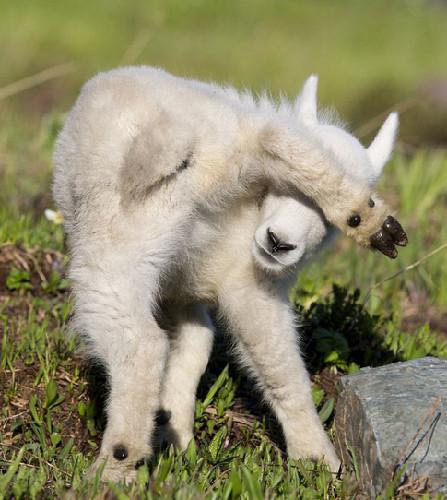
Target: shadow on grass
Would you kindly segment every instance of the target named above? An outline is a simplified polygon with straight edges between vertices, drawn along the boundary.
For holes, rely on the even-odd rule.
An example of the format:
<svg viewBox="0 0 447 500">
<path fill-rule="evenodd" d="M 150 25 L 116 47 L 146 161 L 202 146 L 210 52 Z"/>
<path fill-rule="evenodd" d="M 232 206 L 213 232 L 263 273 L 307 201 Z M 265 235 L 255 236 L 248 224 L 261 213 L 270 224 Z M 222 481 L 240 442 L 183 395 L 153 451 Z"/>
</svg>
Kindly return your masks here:
<svg viewBox="0 0 447 500">
<path fill-rule="evenodd" d="M 333 283 L 332 294 L 321 301 L 315 302 L 307 309 L 302 308 L 299 304 L 296 304 L 301 326 L 300 331 L 301 347 L 309 369 L 311 373 L 317 373 L 329 365 L 335 365 L 341 373 L 353 370 L 357 367 L 372 366 L 378 366 L 402 360 L 384 344 L 383 325 L 383 318 L 377 315 L 371 315 L 363 304 L 359 302 L 360 292 L 357 288 L 354 293 Z"/>
<path fill-rule="evenodd" d="M 365 366 L 378 366 L 402 360 L 385 345 L 382 330 L 382 317 L 371 315 L 359 300 L 360 292 L 356 290 L 350 293 L 348 289 L 334 285 L 331 294 L 322 300 L 315 302 L 306 309 L 295 303 L 300 325 L 299 332 L 301 352 L 312 378 L 325 389 L 327 397 L 337 397 L 336 382 L 341 375 Z M 206 373 L 202 378 L 198 391 L 198 397 L 203 399 L 210 387 L 228 363 L 230 370 L 230 376 L 237 381 L 235 405 L 237 410 L 251 414 L 259 421 L 264 421 L 267 434 L 280 449 L 285 450 L 285 444 L 281 429 L 269 406 L 264 401 L 263 395 L 254 382 L 240 366 L 232 355 L 232 340 L 223 324 L 215 321 L 218 325 L 216 340 Z M 329 369 L 336 366 L 336 370 Z"/>
</svg>

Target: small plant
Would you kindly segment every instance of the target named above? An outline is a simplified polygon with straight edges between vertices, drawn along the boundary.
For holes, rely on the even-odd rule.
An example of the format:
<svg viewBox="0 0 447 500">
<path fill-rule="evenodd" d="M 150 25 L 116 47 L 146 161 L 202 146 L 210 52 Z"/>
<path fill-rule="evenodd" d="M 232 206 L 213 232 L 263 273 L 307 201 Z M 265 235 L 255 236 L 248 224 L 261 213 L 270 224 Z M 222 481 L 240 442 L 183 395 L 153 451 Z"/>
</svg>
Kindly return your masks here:
<svg viewBox="0 0 447 500">
<path fill-rule="evenodd" d="M 31 277 L 29 272 L 19 269 L 15 267 L 12 267 L 6 279 L 6 286 L 8 290 L 15 291 L 20 291 L 20 290 L 24 291 L 32 289 Z"/>
<path fill-rule="evenodd" d="M 396 355 L 386 347 L 382 331 L 383 321 L 379 316 L 370 314 L 366 308 L 359 300 L 360 293 L 358 289 L 351 293 L 347 289 L 334 284 L 331 295 L 322 301 L 312 302 L 308 308 L 304 308 L 297 303 L 296 306 L 301 319 L 303 344 L 314 371 L 320 370 L 326 365 L 334 366 L 342 372 L 349 373 L 356 371 L 359 366 L 375 366 L 396 360 Z M 295 300 L 299 301 L 299 294 Z"/>
<path fill-rule="evenodd" d="M 58 292 L 62 292 L 68 289 L 70 283 L 68 279 L 62 277 L 59 272 L 53 270 L 50 274 L 49 278 L 41 283 L 41 287 L 43 291 L 50 294 L 54 294 Z"/>
</svg>

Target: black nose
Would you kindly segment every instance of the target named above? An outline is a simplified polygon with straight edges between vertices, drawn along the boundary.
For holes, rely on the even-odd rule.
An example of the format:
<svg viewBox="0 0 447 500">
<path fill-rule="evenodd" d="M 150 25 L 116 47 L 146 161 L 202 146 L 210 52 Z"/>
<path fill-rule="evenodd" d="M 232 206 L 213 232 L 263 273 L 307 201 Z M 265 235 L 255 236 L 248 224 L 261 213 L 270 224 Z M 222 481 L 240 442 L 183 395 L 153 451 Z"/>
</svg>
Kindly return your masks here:
<svg viewBox="0 0 447 500">
<path fill-rule="evenodd" d="M 296 245 L 290 244 L 291 243 L 281 242 L 281 241 L 277 235 L 269 228 L 267 230 L 268 237 L 271 244 L 271 251 L 273 254 L 278 252 L 281 251 L 285 252 L 290 251 L 296 249 Z"/>
</svg>

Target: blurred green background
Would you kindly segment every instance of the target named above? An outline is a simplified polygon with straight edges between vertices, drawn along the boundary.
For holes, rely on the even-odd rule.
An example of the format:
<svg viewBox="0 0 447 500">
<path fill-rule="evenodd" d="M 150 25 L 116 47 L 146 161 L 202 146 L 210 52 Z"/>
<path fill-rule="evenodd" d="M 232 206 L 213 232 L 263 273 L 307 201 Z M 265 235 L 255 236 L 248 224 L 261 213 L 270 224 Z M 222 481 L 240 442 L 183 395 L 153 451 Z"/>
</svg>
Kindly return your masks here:
<svg viewBox="0 0 447 500">
<path fill-rule="evenodd" d="M 38 87 L 1 103 L 35 116 L 55 109 L 62 110 L 70 105 L 81 83 L 95 72 L 124 64 L 143 64 L 160 65 L 177 74 L 232 83 L 239 87 L 271 90 L 275 96 L 280 90 L 294 96 L 305 77 L 313 72 L 321 76 L 321 101 L 335 106 L 354 128 L 360 127 L 391 107 L 403 110 L 401 142 L 414 146 L 423 143 L 438 144 L 447 142 L 445 122 L 447 102 L 447 15 L 444 3 L 427 1 L 353 0 L 342 2 L 327 1 L 267 0 L 224 1 L 220 0 L 154 0 L 150 1 L 84 0 L 45 0 L 13 2 L 2 0 L 0 4 L 0 37 L 2 60 L 0 71 L 0 87 L 54 65 L 73 62 L 77 69 L 68 76 Z M 362 135 L 367 135 L 370 129 L 362 127 Z"/>
<path fill-rule="evenodd" d="M 401 127 L 395 155 L 377 189 L 398 213 L 411 242 L 394 262 L 356 246 L 345 238 L 303 270 L 291 297 L 304 319 L 303 342 L 311 347 L 307 360 L 313 364 L 314 382 L 320 387 L 322 373 L 335 377 L 369 363 L 378 364 L 428 355 L 447 356 L 447 81 L 447 2 L 423 0 L 332 1 L 264 0 L 155 0 L 151 1 L 85 0 L 0 0 L 0 335 L 0 436 L 5 437 L 0 452 L 0 469 L 13 471 L 0 484 L 0 497 L 14 475 L 15 498 L 34 496 L 33 492 L 62 493 L 68 482 L 81 485 L 81 476 L 96 453 L 99 432 L 94 423 L 96 409 L 87 395 L 88 383 L 74 355 L 75 343 L 66 339 L 63 326 L 70 310 L 63 274 L 50 269 L 55 262 L 60 272 L 65 262 L 62 228 L 44 219 L 44 209 L 51 207 L 51 158 L 54 139 L 83 82 L 97 72 L 126 64 L 159 65 L 176 74 L 227 83 L 257 91 L 267 89 L 277 98 L 282 91 L 292 99 L 311 72 L 320 75 L 320 105 L 333 107 L 366 145 L 391 109 L 400 112 Z M 279 477 L 264 475 L 264 443 L 270 451 L 270 433 L 249 428 L 250 436 L 237 452 L 263 481 L 260 491 L 306 493 L 312 498 L 342 496 L 343 482 L 324 479 L 321 472 L 284 476 L 282 457 L 275 449 Z M 228 469 L 216 467 L 206 454 L 206 443 L 228 424 L 228 436 L 238 442 L 223 410 L 217 419 L 203 410 L 196 415 L 196 430 L 201 429 L 201 484 L 196 491 L 198 471 L 176 461 L 172 491 L 188 486 L 194 499 L 197 491 L 229 491 Z M 232 375 L 226 381 L 233 389 L 217 393 L 215 408 L 232 409 L 238 378 Z M 334 400 L 326 386 L 316 404 L 322 411 L 329 404 L 331 416 Z M 360 296 L 331 293 L 333 282 L 351 291 L 358 286 Z M 21 445 L 26 448 L 24 467 L 14 466 L 13 458 Z M 54 411 L 43 401 L 54 393 L 55 383 L 60 396 Z M 160 474 L 157 488 L 165 492 L 166 477 Z"/>
</svg>

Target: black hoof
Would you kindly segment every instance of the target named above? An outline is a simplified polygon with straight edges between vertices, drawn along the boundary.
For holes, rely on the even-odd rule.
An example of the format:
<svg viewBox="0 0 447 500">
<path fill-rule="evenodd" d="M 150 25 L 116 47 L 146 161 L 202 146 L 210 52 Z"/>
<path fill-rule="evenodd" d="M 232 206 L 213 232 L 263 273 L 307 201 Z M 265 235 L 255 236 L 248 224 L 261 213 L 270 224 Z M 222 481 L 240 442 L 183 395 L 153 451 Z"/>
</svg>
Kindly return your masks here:
<svg viewBox="0 0 447 500">
<path fill-rule="evenodd" d="M 393 240 L 390 234 L 383 230 L 381 230 L 371 235 L 370 241 L 371 247 L 375 248 L 388 257 L 393 259 L 397 257 L 398 254 L 395 248 Z"/>
<path fill-rule="evenodd" d="M 388 216 L 382 226 L 383 230 L 390 234 L 395 244 L 401 246 L 406 246 L 408 242 L 407 236 L 400 223 L 392 216 Z"/>
<path fill-rule="evenodd" d="M 398 253 L 394 245 L 406 246 L 408 242 L 407 236 L 400 223 L 392 216 L 388 216 L 382 225 L 382 229 L 371 236 L 370 241 L 371 247 L 372 247 L 380 251 L 385 255 L 391 258 L 396 258 Z"/>
<path fill-rule="evenodd" d="M 162 410 L 158 410 L 156 415 L 155 417 L 155 421 L 157 425 L 165 425 L 170 422 L 171 416 L 171 411 Z"/>
<path fill-rule="evenodd" d="M 128 456 L 128 452 L 126 447 L 122 445 L 118 445 L 113 448 L 113 456 L 116 460 L 120 460 L 121 461 L 127 458 Z"/>
<path fill-rule="evenodd" d="M 135 469 L 137 469 L 147 464 L 147 462 L 146 458 L 142 458 L 138 460 L 135 464 Z"/>
</svg>

